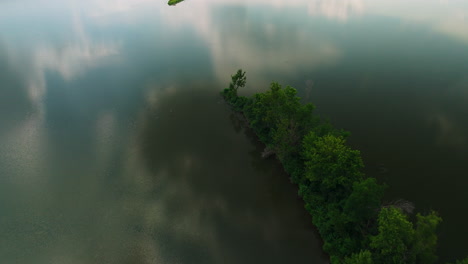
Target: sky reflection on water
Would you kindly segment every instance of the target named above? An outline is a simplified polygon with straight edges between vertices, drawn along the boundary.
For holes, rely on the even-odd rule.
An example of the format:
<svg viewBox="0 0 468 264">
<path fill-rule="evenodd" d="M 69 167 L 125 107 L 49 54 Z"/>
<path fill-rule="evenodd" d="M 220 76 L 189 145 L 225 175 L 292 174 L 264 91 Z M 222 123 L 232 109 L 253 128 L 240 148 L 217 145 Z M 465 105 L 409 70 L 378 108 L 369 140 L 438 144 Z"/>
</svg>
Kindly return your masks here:
<svg viewBox="0 0 468 264">
<path fill-rule="evenodd" d="M 296 256 L 296 263 L 327 260 L 320 252 L 319 243 L 294 189 L 273 163 L 257 158 L 258 146 L 234 129 L 229 120 L 229 111 L 220 104 L 217 95 L 235 69 L 241 67 L 249 73 L 246 93 L 264 90 L 272 80 L 295 86 L 301 95 L 318 105 L 318 112 L 330 117 L 334 123 L 353 132 L 351 143 L 363 151 L 368 173 L 390 183 L 389 197 L 407 198 L 423 211 L 432 208 L 440 211 L 444 220 L 441 235 L 441 258 L 449 260 L 463 256 L 466 215 L 466 180 L 461 173 L 466 172 L 468 77 L 468 1 L 306 0 L 211 1 L 207 0 L 188 0 L 171 8 L 163 1 L 143 0 L 27 1 L 0 1 L 0 121 L 0 174 L 0 209 L 5 213 L 0 226 L 0 258 L 25 263 L 95 263 L 158 262 L 243 263 L 253 254 L 252 262 L 284 260 Z M 383 166 L 389 172 L 383 175 L 375 172 Z"/>
</svg>

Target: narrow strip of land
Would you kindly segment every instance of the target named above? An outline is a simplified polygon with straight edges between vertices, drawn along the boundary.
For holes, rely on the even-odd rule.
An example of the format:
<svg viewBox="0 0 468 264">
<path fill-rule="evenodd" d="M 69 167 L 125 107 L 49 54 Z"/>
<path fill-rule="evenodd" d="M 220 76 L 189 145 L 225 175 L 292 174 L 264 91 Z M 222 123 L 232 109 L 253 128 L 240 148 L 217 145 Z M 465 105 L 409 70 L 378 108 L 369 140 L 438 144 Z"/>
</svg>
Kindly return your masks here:
<svg viewBox="0 0 468 264">
<path fill-rule="evenodd" d="M 385 186 L 372 177 L 366 177 L 362 171 L 364 167 L 360 152 L 349 147 L 346 140 L 350 133 L 336 128 L 313 113 L 314 105 L 301 103 L 296 90 L 289 86 L 283 87 L 277 83 L 272 83 L 268 91 L 248 97 L 238 95 L 238 89 L 246 85 L 245 71 L 239 70 L 231 79 L 231 84 L 220 93 L 229 105 L 244 116 L 249 126 L 266 146 L 264 153 L 274 154 L 282 164 L 291 179 L 299 188 L 298 193 L 304 200 L 306 209 L 310 214 L 324 242 L 323 249 L 329 254 L 332 263 L 357 264 L 414 264 L 421 263 L 428 264 L 437 262 L 436 250 L 437 242 L 436 228 L 442 220 L 434 210 L 424 214 L 412 215 L 414 207 L 410 202 L 402 200 L 383 202 L 383 197 Z M 468 259 L 456 263 L 467 264 Z"/>
</svg>

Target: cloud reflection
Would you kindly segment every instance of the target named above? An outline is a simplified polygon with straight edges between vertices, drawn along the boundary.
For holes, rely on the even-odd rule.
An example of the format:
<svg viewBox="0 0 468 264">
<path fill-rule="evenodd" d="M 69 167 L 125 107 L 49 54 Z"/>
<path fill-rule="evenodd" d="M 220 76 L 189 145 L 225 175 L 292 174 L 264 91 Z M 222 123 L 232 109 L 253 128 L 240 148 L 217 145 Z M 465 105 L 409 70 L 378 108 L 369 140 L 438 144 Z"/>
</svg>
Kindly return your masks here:
<svg viewBox="0 0 468 264">
<path fill-rule="evenodd" d="M 345 21 L 349 19 L 353 15 L 362 15 L 365 10 L 365 5 L 363 0 L 318 0 L 316 1 L 311 1 L 308 7 L 308 13 L 312 15 L 321 15 L 326 17 L 330 19 L 335 19 L 341 21 Z"/>
<path fill-rule="evenodd" d="M 289 17 L 285 17 L 281 11 L 269 8 L 265 11 L 259 10 L 252 12 L 248 6 L 230 6 L 204 5 L 200 3 L 192 3 L 184 6 L 177 17 L 166 17 L 170 25 L 177 29 L 185 25 L 193 26 L 203 38 L 210 48 L 213 68 L 220 82 L 225 82 L 226 78 L 236 69 L 240 67 L 247 71 L 252 79 L 257 79 L 253 83 L 267 83 L 272 80 L 296 73 L 300 69 L 312 70 L 317 67 L 333 65 L 341 58 L 340 50 L 322 33 L 309 26 L 309 22 L 299 25 Z M 287 2 L 276 2 L 272 4 L 280 3 L 290 6 Z M 300 2 L 295 1 L 289 4 L 294 6 Z M 318 2 L 317 6 L 322 6 L 322 2 Z M 194 9 L 198 12 L 188 11 Z"/>
<path fill-rule="evenodd" d="M 232 130 L 227 117 L 229 113 L 222 104 L 218 104 L 219 98 L 206 88 L 212 86 L 208 83 L 192 84 L 189 92 L 176 85 L 163 87 L 159 84 L 148 88 L 147 97 L 148 106 L 140 113 L 124 164 L 126 193 L 123 202 L 130 215 L 139 216 L 128 223 L 139 232 L 132 239 L 134 256 L 129 257 L 128 262 L 151 263 L 233 263 L 245 262 L 258 263 L 265 262 L 274 263 L 297 262 L 305 256 L 320 263 L 327 261 L 319 255 L 314 255 L 312 248 L 320 248 L 314 241 L 315 234 L 307 226 L 307 218 L 291 216 L 302 211 L 301 203 L 291 203 L 291 199 L 296 201 L 295 196 L 284 195 L 284 183 L 288 181 L 272 163 L 261 158 L 258 151 L 251 155 L 245 152 L 251 149 L 251 144 L 246 137 Z M 245 166 L 239 171 L 238 164 L 249 164 L 252 160 L 259 168 Z M 286 241 L 303 241 L 290 247 Z M 222 143 L 228 141 L 238 147 L 232 148 Z M 214 130 L 213 123 L 218 124 Z M 241 179 L 249 179 L 247 183 Z M 302 224 L 295 223 L 299 219 Z"/>
<path fill-rule="evenodd" d="M 413 24 L 418 24 L 429 27 L 434 31 L 453 37 L 462 41 L 468 43 L 468 15 L 468 2 L 463 0 L 458 0 L 450 1 L 446 0 L 408 1 L 403 1 L 397 4 L 395 1 L 381 0 L 364 0 L 367 8 L 366 13 L 374 15 L 393 17 L 401 20 L 405 22 L 410 22 Z"/>
<path fill-rule="evenodd" d="M 16 58 L 20 64 L 9 66 L 14 67 L 23 74 L 28 87 L 30 99 L 37 105 L 41 100 L 47 89 L 47 83 L 46 76 L 47 72 L 51 71 L 59 73 L 62 78 L 68 81 L 75 78 L 90 68 L 97 66 L 103 59 L 119 53 L 119 44 L 114 41 L 94 41 L 87 32 L 83 19 L 84 14 L 77 8 L 73 5 L 60 8 L 64 8 L 61 12 L 70 12 L 71 18 L 69 21 L 57 21 L 54 23 L 61 23 L 69 36 L 62 40 L 58 39 L 54 41 L 47 37 L 48 28 L 41 28 L 42 34 L 30 35 L 29 30 L 13 24 L 10 28 L 18 27 L 15 37 L 10 39 L 7 35 L 2 37 L 10 55 Z M 30 18 L 24 17 L 18 20 L 13 20 L 23 24 L 26 21 L 39 27 L 43 26 L 47 27 L 47 23 L 42 22 L 38 24 L 37 17 Z M 46 9 L 38 9 L 37 15 L 41 21 L 47 20 L 50 10 Z M 16 45 L 20 41 L 23 45 Z M 12 8 L 12 12 L 18 9 Z"/>
<path fill-rule="evenodd" d="M 435 125 L 437 133 L 436 140 L 437 145 L 461 148 L 466 145 L 467 141 L 466 135 L 463 130 L 457 124 L 457 123 L 452 120 L 445 114 L 440 113 L 432 116 L 429 120 L 431 124 Z"/>
</svg>

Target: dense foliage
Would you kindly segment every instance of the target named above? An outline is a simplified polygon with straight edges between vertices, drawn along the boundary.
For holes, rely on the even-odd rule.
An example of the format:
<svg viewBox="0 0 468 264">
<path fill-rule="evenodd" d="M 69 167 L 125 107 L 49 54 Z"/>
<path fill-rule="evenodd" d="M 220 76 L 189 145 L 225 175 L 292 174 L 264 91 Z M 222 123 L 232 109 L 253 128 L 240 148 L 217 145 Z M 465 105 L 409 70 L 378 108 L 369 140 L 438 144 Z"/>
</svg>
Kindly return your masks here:
<svg viewBox="0 0 468 264">
<path fill-rule="evenodd" d="M 454 263 L 452 264 L 468 264 L 468 257 L 462 260 L 458 260 Z"/>
<path fill-rule="evenodd" d="M 414 224 L 406 213 L 396 206 L 382 206 L 382 199 L 385 186 L 378 183 L 375 178 L 365 176 L 362 172 L 364 165 L 359 151 L 351 149 L 345 142 L 349 133 L 337 129 L 313 114 L 314 106 L 310 104 L 302 104 L 295 89 L 289 86 L 283 87 L 277 83 L 272 83 L 270 89 L 263 93 L 258 93 L 249 98 L 238 95 L 238 89 L 246 84 L 245 72 L 239 70 L 232 78 L 229 88 L 224 89 L 221 94 L 230 105 L 245 116 L 251 128 L 270 151 L 274 152 L 291 178 L 299 187 L 299 195 L 305 200 L 305 208 L 312 216 L 314 224 L 319 231 L 324 242 L 323 248 L 330 256 L 332 263 L 359 263 L 363 264 L 380 263 L 434 263 L 437 259 L 435 253 L 437 238 L 435 231 L 442 219 L 434 212 L 424 215 L 417 214 Z"/>
</svg>

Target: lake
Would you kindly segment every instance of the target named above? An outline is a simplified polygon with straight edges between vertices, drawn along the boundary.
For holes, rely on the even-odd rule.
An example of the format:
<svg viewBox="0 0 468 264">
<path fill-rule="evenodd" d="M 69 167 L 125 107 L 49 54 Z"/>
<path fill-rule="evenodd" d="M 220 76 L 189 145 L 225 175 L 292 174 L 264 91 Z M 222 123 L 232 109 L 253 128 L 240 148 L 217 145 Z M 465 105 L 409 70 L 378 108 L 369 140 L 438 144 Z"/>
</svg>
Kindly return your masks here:
<svg viewBox="0 0 468 264">
<path fill-rule="evenodd" d="M 166 1 L 142 0 L 85 0 L 81 1 L 35 0 L 3 0 L 0 6 L 0 263 L 329 263 L 328 256 L 321 251 L 322 243 L 293 185 L 276 160 L 260 158 L 263 147 L 221 100 L 219 92 L 228 85 L 231 76 L 239 67 L 247 71 L 247 85 L 241 93 L 250 94 L 267 90 L 271 80 L 296 87 L 304 102 L 312 102 L 317 106 L 316 113 L 330 119 L 335 126 L 351 131 L 350 144 L 361 151 L 366 166 L 365 173 L 388 184 L 385 203 L 405 199 L 415 204 L 417 212 L 438 211 L 443 219 L 439 232 L 438 254 L 442 263 L 467 256 L 468 211 L 468 2 L 461 0 L 396 1 L 386 0 L 222 0 L 188 0 L 170 7 Z"/>
</svg>

